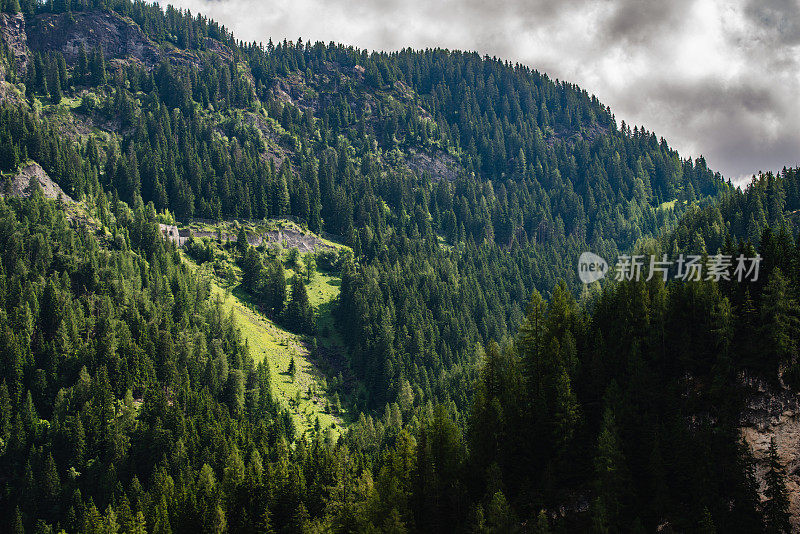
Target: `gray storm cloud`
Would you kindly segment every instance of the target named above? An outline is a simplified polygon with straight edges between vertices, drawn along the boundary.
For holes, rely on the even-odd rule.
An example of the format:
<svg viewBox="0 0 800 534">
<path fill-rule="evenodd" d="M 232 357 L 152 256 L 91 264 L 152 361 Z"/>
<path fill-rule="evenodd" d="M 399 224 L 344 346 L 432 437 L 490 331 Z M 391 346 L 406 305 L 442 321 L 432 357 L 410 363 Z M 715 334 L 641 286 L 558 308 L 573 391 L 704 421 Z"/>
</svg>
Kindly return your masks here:
<svg viewBox="0 0 800 534">
<path fill-rule="evenodd" d="M 434 47 L 466 49 L 530 65 L 554 78 L 576 82 L 611 107 L 618 120 L 643 126 L 666 138 L 684 157 L 704 155 L 709 165 L 733 180 L 744 180 L 758 170 L 775 170 L 800 163 L 800 4 L 797 0 L 748 0 L 736 3 L 713 0 L 563 0 L 559 2 L 544 0 L 489 2 L 478 0 L 370 0 L 173 0 L 167 3 L 212 17 L 232 29 L 238 38 L 250 41 L 294 39 L 335 41 L 370 49 L 389 50 Z"/>
</svg>

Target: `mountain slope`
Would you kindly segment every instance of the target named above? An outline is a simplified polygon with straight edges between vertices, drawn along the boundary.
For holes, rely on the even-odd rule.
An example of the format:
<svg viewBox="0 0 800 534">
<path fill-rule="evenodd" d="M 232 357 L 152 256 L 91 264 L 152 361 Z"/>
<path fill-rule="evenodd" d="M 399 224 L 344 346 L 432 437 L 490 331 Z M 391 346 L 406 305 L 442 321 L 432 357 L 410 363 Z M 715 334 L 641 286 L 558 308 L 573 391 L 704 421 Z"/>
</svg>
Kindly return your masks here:
<svg viewBox="0 0 800 534">
<path fill-rule="evenodd" d="M 355 252 L 351 283 L 343 286 L 345 340 L 351 348 L 353 370 L 368 389 L 366 404 L 374 409 L 396 399 L 404 380 L 418 387 L 418 398 L 448 399 L 468 383 L 476 344 L 505 337 L 521 323 L 522 310 L 533 289 L 548 290 L 563 276 L 575 287 L 575 258 L 589 248 L 609 258 L 672 223 L 692 202 L 707 202 L 729 187 L 701 161 L 683 160 L 651 132 L 616 124 L 610 111 L 581 89 L 523 67 L 468 53 L 437 50 L 370 53 L 345 46 L 303 43 L 239 43 L 214 21 L 140 3 L 118 2 L 106 9 L 65 12 L 42 7 L 25 21 L 30 60 L 23 76 L 28 98 L 43 109 L 36 117 L 9 118 L 8 123 L 42 121 L 43 137 L 66 134 L 78 145 L 52 140 L 58 148 L 43 152 L 16 127 L 9 128 L 11 163 L 24 153 L 41 164 L 75 199 L 108 191 L 131 204 L 140 199 L 183 220 L 196 216 L 212 219 L 294 216 L 306 222 L 311 230 L 339 235 Z M 438 276 L 422 278 L 427 264 Z M 72 146 L 87 157 L 79 165 Z M 53 150 L 66 152 L 53 160 Z"/>
<path fill-rule="evenodd" d="M 195 532 L 416 531 L 735 531 L 780 530 L 788 519 L 785 489 L 797 476 L 781 471 L 790 424 L 766 463 L 761 447 L 755 460 L 738 440 L 742 426 L 756 426 L 760 448 L 766 432 L 744 411 L 756 383 L 790 392 L 797 384 L 797 319 L 796 170 L 760 180 L 746 192 L 735 191 L 701 160 L 684 160 L 651 132 L 616 124 L 611 111 L 583 90 L 530 69 L 470 53 L 438 49 L 376 54 L 333 43 L 241 43 L 213 20 L 140 2 L 35 3 L 23 1 L 23 16 L 1 16 L 0 167 L 4 180 L 35 161 L 77 204 L 66 206 L 33 192 L 30 199 L 0 199 L 2 378 L 0 388 L 0 527 L 26 530 Z M 638 247 L 649 252 L 762 252 L 766 279 L 747 287 L 722 281 L 611 283 L 579 300 L 575 264 L 585 249 L 610 259 Z M 342 254 L 278 252 L 250 231 L 289 218 L 301 229 L 348 245 Z M 303 369 L 291 381 L 290 362 L 302 366 L 303 346 L 317 347 L 315 362 L 353 420 L 336 440 L 315 400 L 321 401 Z M 230 284 L 236 298 L 217 303 L 198 271 Z M 163 239 L 158 224 L 173 225 L 204 230 L 196 240 Z M 299 411 L 284 410 L 300 392 Z M 187 255 L 204 266 L 190 271 Z"/>
</svg>

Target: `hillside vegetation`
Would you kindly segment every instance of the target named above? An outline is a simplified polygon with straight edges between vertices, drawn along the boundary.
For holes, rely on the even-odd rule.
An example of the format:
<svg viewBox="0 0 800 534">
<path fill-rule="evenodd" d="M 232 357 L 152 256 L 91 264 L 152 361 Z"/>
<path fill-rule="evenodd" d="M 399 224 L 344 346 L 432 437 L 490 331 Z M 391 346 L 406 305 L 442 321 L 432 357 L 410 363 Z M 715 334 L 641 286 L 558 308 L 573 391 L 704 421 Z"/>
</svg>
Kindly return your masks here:
<svg viewBox="0 0 800 534">
<path fill-rule="evenodd" d="M 777 444 L 756 458 L 740 439 L 741 416 L 753 394 L 794 398 L 800 385 L 797 214 L 800 204 L 797 169 L 761 176 L 745 191 L 735 190 L 700 159 L 683 159 L 652 131 L 617 123 L 611 111 L 583 89 L 531 69 L 471 53 L 438 49 L 374 53 L 335 43 L 244 43 L 204 16 L 142 2 L 0 0 L 0 256 L 0 530 L 16 532 L 494 532 L 787 531 L 800 502 L 787 489 L 799 479 Z M 762 256 L 761 277 L 752 284 L 718 280 L 627 281 L 578 286 L 576 258 L 588 249 L 612 261 L 621 253 L 729 255 Z M 22 181 L 32 167 L 49 181 Z"/>
<path fill-rule="evenodd" d="M 287 295 L 291 293 L 291 283 L 296 271 L 306 278 L 307 293 L 320 333 L 312 338 L 289 330 L 279 322 L 269 318 L 255 295 L 250 294 L 242 286 L 241 270 L 234 261 L 233 243 L 214 242 L 205 236 L 201 242 L 194 241 L 187 246 L 189 253 L 182 255 L 199 276 L 210 283 L 211 297 L 219 300 L 223 309 L 231 314 L 256 364 L 264 361 L 269 365 L 272 393 L 293 414 L 295 427 L 299 433 L 330 430 L 329 441 L 338 437 L 345 422 L 340 395 L 345 395 L 343 375 L 335 366 L 343 358 L 341 342 L 332 325 L 332 309 L 339 294 L 340 278 L 337 273 L 312 271 L 311 277 L 301 266 L 308 264 L 316 255 L 313 250 L 304 254 L 288 251 L 282 254 L 288 263 L 290 257 L 297 253 L 297 260 L 284 274 Z M 203 223 L 195 233 L 202 234 L 206 232 L 224 237 L 229 235 L 223 229 L 227 225 Z M 258 231 L 258 226 L 244 225 L 251 237 Z M 310 233 L 306 242 L 326 243 Z M 275 242 L 273 246 L 280 248 L 281 243 Z M 209 250 L 214 259 L 207 256 Z"/>
<path fill-rule="evenodd" d="M 675 222 L 688 205 L 706 203 L 730 187 L 701 160 L 684 160 L 651 132 L 616 123 L 610 110 L 582 89 L 524 67 L 473 54 L 443 50 L 372 53 L 336 44 L 292 42 L 241 43 L 215 22 L 174 9 L 125 0 L 104 5 L 21 5 L 25 18 L 6 19 L 5 28 L 22 26 L 24 36 L 4 29 L 8 80 L 23 82 L 27 106 L 5 105 L 2 111 L 4 166 L 12 168 L 25 159 L 35 159 L 72 198 L 111 196 L 132 205 L 139 199 L 186 222 L 193 217 L 259 219 L 291 216 L 305 222 L 311 231 L 334 235 L 353 250 L 353 264 L 343 272 L 342 299 L 349 314 L 342 330 L 354 375 L 365 385 L 365 406 L 377 411 L 397 399 L 404 383 L 411 383 L 416 399 L 449 402 L 466 409 L 476 346 L 507 337 L 521 324 L 525 304 L 534 289 L 548 290 L 562 277 L 575 287 L 575 258 L 586 249 L 610 257 Z"/>
</svg>

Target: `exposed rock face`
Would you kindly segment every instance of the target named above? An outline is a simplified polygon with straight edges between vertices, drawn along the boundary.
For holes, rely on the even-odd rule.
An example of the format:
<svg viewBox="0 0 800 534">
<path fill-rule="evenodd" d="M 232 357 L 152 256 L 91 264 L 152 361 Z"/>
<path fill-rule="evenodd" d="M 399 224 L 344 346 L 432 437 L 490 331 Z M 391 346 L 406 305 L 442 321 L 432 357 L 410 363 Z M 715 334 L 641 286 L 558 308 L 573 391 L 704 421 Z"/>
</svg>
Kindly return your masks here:
<svg viewBox="0 0 800 534">
<path fill-rule="evenodd" d="M 404 160 L 409 169 L 418 174 L 428 173 L 433 180 L 437 181 L 443 179 L 449 181 L 454 181 L 462 170 L 460 165 L 454 157 L 444 151 L 436 150 L 429 153 L 421 152 L 417 152 L 412 150 L 409 156 L 404 156 Z"/>
<path fill-rule="evenodd" d="M 31 49 L 42 51 L 58 50 L 63 54 L 67 63 L 74 64 L 77 60 L 82 44 L 88 54 L 95 47 L 101 46 L 107 60 L 130 61 L 139 63 L 149 69 L 158 65 L 163 57 L 167 57 L 174 65 L 200 66 L 200 60 L 195 52 L 179 49 L 169 44 L 162 46 L 148 38 L 134 21 L 129 18 L 108 12 L 91 11 L 68 14 L 44 14 L 37 17 L 28 27 L 28 43 Z M 219 57 L 224 61 L 233 57 L 230 49 L 221 43 L 208 39 L 209 52 Z"/>
<path fill-rule="evenodd" d="M 76 62 L 82 44 L 88 53 L 97 46 L 102 46 L 106 58 L 128 57 L 149 66 L 157 64 L 160 58 L 158 47 L 144 35 L 141 29 L 132 21 L 112 13 L 92 11 L 67 14 L 45 14 L 37 17 L 28 29 L 29 46 L 40 51 L 60 50 L 68 63 Z"/>
<path fill-rule="evenodd" d="M 275 247 L 282 246 L 288 248 L 295 248 L 304 253 L 333 248 L 315 235 L 290 227 L 276 229 L 247 235 L 247 240 L 249 244 L 256 247 L 264 244 L 269 247 Z M 218 232 L 190 229 L 185 238 L 181 237 L 181 241 L 176 241 L 180 246 L 184 245 L 189 235 L 198 238 L 206 238 L 217 239 Z M 235 233 L 221 232 L 220 236 L 223 241 L 235 242 L 238 238 Z M 174 227 L 161 225 L 162 234 L 168 239 L 177 240 L 169 233 Z M 181 235 L 185 231 L 181 229 Z"/>
<path fill-rule="evenodd" d="M 29 54 L 26 31 L 25 20 L 21 13 L 14 14 L 0 13 L 0 38 L 12 51 L 15 57 L 17 72 L 20 75 L 24 75 L 27 69 Z"/>
<path fill-rule="evenodd" d="M 752 383 L 755 393 L 751 397 L 741 415 L 741 433 L 745 441 L 749 446 L 757 462 L 756 474 L 763 500 L 764 476 L 767 468 L 769 441 L 774 438 L 781 462 L 785 468 L 787 476 L 786 482 L 789 495 L 791 520 L 794 533 L 800 531 L 800 397 L 786 389 L 774 390 L 761 383 Z"/>
<path fill-rule="evenodd" d="M 23 167 L 17 175 L 13 177 L 10 181 L 4 184 L 1 192 L 5 195 L 17 197 L 29 197 L 33 191 L 33 181 L 36 181 L 41 189 L 45 198 L 56 199 L 60 197 L 64 202 L 70 203 L 74 203 L 73 199 L 66 194 L 48 175 L 45 171 L 39 164 L 34 162 Z"/>
<path fill-rule="evenodd" d="M 234 57 L 232 50 L 221 42 L 211 38 L 206 38 L 205 43 L 205 51 L 215 56 L 219 57 L 221 61 L 228 63 L 232 61 Z"/>
</svg>

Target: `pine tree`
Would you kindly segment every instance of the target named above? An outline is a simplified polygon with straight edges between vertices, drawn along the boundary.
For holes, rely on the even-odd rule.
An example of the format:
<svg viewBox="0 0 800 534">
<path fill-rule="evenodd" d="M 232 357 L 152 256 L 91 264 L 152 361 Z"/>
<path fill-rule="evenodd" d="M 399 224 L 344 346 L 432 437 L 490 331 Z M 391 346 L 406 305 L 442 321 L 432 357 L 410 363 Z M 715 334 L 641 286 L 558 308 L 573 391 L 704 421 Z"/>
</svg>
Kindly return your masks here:
<svg viewBox="0 0 800 534">
<path fill-rule="evenodd" d="M 549 534 L 551 531 L 549 525 L 548 519 L 545 510 L 540 510 L 540 511 L 533 526 L 532 534 Z"/>
<path fill-rule="evenodd" d="M 282 313 L 285 305 L 286 295 L 286 281 L 285 270 L 281 261 L 271 260 L 265 272 L 266 278 L 262 287 L 263 299 L 266 305 L 272 312 L 273 316 L 277 317 Z"/>
<path fill-rule="evenodd" d="M 300 502 L 292 515 L 291 523 L 292 531 L 298 533 L 305 534 L 308 530 L 310 520 L 310 516 L 307 509 L 304 504 Z"/>
<path fill-rule="evenodd" d="M 315 257 L 313 253 L 308 253 L 303 257 L 306 269 L 306 283 L 311 283 L 313 278 L 316 273 L 317 266 Z"/>
<path fill-rule="evenodd" d="M 75 69 L 75 73 L 76 83 L 81 84 L 86 83 L 89 71 L 89 62 L 85 47 L 82 42 L 78 54 L 78 58 L 77 63 Z"/>
<path fill-rule="evenodd" d="M 244 226 L 240 227 L 238 232 L 237 237 L 236 247 L 240 257 L 244 257 L 246 252 L 248 251 L 249 243 L 248 245 L 246 230 L 245 232 Z"/>
<path fill-rule="evenodd" d="M 241 263 L 242 269 L 242 284 L 248 291 L 253 292 L 257 289 L 256 284 L 259 282 L 263 268 L 260 255 L 256 249 L 248 245 L 242 257 Z"/>
<path fill-rule="evenodd" d="M 4 378 L 0 383 L 0 440 L 5 445 L 10 438 L 12 425 L 12 406 L 8 388 Z"/>
<path fill-rule="evenodd" d="M 295 331 L 304 333 L 311 334 L 315 331 L 315 326 L 314 311 L 310 304 L 306 288 L 302 279 L 299 275 L 295 275 L 292 282 L 291 296 L 285 311 L 285 319 L 288 326 Z"/>
<path fill-rule="evenodd" d="M 766 486 L 765 493 L 766 499 L 763 504 L 763 509 L 765 525 L 765 532 L 772 534 L 787 533 L 791 531 L 791 525 L 789 521 L 789 505 L 785 470 L 779 459 L 774 437 L 770 441 L 768 456 L 768 469 L 764 477 Z"/>
<path fill-rule="evenodd" d="M 11 523 L 11 534 L 25 534 L 25 529 L 23 523 L 22 516 L 20 510 L 18 506 L 16 506 L 14 512 Z"/>
<path fill-rule="evenodd" d="M 95 86 L 104 85 L 106 82 L 106 74 L 104 53 L 102 47 L 98 47 L 93 49 L 89 63 L 89 70 L 91 74 L 91 83 Z"/>
<path fill-rule="evenodd" d="M 56 63 L 59 80 L 61 89 L 70 92 L 70 85 L 66 62 L 64 55 L 59 52 L 56 55 Z"/>
<path fill-rule="evenodd" d="M 0 171 L 11 171 L 16 170 L 19 164 L 19 158 L 17 148 L 12 139 L 11 134 L 7 131 L 2 131 L 0 134 Z"/>
<path fill-rule="evenodd" d="M 40 53 L 36 52 L 34 56 L 34 70 L 35 78 L 34 83 L 36 91 L 42 94 L 48 94 L 47 85 L 48 80 L 47 77 L 47 70 L 43 59 Z"/>
<path fill-rule="evenodd" d="M 625 459 L 622 452 L 614 415 L 610 407 L 606 407 L 603 416 L 601 431 L 598 438 L 597 453 L 595 460 L 595 473 L 596 495 L 593 505 L 593 521 L 596 532 L 616 532 L 622 530 L 624 515 L 625 494 L 629 484 Z"/>
<path fill-rule="evenodd" d="M 800 322 L 797 315 L 797 307 L 787 280 L 779 268 L 775 268 L 770 275 L 762 296 L 761 317 L 763 338 L 766 342 L 766 354 L 774 359 L 772 363 L 776 366 L 788 362 L 794 362 L 797 356 L 798 349 L 796 341 Z"/>
<path fill-rule="evenodd" d="M 320 233 L 322 229 L 321 209 L 319 180 L 317 171 L 312 169 L 311 194 L 309 200 L 310 207 L 309 205 L 310 212 L 308 225 L 310 230 L 316 233 Z"/>
<path fill-rule="evenodd" d="M 54 510 L 57 505 L 59 496 L 61 489 L 61 484 L 56 465 L 51 452 L 47 452 L 40 476 L 39 484 L 38 484 L 41 497 L 41 502 L 43 506 L 50 510 Z"/>
<path fill-rule="evenodd" d="M 291 176 L 291 171 L 288 164 L 288 158 L 282 166 L 276 178 L 276 187 L 274 195 L 275 203 L 275 214 L 280 217 L 285 216 L 290 214 L 290 198 L 288 186 L 288 180 Z"/>
<path fill-rule="evenodd" d="M 155 512 L 155 520 L 153 530 L 153 534 L 172 534 L 172 528 L 170 523 L 168 506 L 165 497 L 162 495 L 160 502 L 156 505 Z"/>
<path fill-rule="evenodd" d="M 712 516 L 708 508 L 704 506 L 703 515 L 698 530 L 699 534 L 716 534 L 717 530 Z"/>
<path fill-rule="evenodd" d="M 510 533 L 517 531 L 517 522 L 504 494 L 498 490 L 493 496 L 486 508 L 486 524 L 487 532 L 499 534 Z"/>
</svg>

